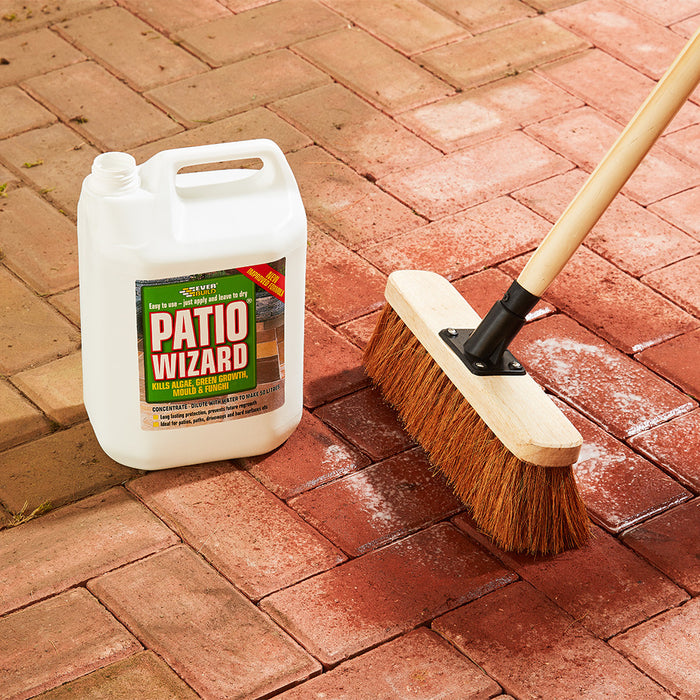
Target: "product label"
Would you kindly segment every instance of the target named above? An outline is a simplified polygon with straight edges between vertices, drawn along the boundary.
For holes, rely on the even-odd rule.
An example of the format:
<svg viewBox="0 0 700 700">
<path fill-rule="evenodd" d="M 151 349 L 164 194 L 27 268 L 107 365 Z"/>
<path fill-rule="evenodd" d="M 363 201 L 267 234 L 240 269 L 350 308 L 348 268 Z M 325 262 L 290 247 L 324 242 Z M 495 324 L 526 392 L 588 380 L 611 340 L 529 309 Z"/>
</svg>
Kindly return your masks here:
<svg viewBox="0 0 700 700">
<path fill-rule="evenodd" d="M 272 263 L 184 277 L 136 282 L 136 297 L 141 388 L 141 406 L 142 428 L 148 430 L 166 429 L 241 418 L 274 410 L 284 403 L 284 295 L 285 263 L 284 259 Z"/>
</svg>

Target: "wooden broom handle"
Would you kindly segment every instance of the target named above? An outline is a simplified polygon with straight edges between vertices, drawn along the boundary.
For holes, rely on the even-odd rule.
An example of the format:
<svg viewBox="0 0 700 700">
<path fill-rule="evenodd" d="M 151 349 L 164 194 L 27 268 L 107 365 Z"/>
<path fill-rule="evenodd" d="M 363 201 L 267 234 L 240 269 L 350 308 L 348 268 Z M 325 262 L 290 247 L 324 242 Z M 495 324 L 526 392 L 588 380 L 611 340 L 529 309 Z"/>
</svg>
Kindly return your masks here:
<svg viewBox="0 0 700 700">
<path fill-rule="evenodd" d="M 532 256 L 518 278 L 518 283 L 533 295 L 540 297 L 558 274 L 634 171 L 654 143 L 700 81 L 700 30 L 698 30 L 640 108 L 601 162 L 591 175 Z"/>
</svg>

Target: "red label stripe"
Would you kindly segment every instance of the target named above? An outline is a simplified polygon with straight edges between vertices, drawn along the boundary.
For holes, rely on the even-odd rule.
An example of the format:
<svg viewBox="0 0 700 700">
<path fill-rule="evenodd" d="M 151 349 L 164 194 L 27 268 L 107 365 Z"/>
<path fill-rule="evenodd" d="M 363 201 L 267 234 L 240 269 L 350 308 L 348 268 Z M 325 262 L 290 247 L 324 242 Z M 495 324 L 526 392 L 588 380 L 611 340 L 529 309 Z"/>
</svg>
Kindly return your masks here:
<svg viewBox="0 0 700 700">
<path fill-rule="evenodd" d="M 256 284 L 262 288 L 268 291 L 279 300 L 284 301 L 285 285 L 285 276 L 275 270 L 268 264 L 261 264 L 237 269 L 237 270 L 250 279 Z"/>
</svg>

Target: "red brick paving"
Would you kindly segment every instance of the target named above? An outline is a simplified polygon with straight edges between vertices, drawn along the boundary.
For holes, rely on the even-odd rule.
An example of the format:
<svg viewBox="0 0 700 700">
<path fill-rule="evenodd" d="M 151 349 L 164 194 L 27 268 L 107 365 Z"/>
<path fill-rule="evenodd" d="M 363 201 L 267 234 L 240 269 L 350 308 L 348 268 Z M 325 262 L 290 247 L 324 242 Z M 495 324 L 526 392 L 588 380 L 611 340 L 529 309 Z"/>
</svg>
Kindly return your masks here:
<svg viewBox="0 0 700 700">
<path fill-rule="evenodd" d="M 388 459 L 290 500 L 289 505 L 350 556 L 357 556 L 415 531 L 437 520 L 441 520 L 462 509 L 462 505 L 442 479 L 435 478 L 424 452 L 418 448 Z"/>
<path fill-rule="evenodd" d="M 47 419 L 37 407 L 33 405 L 12 386 L 8 382 L 0 381 L 0 401 L 3 406 L 3 419 L 0 425 L 0 445 L 3 450 L 20 443 L 37 437 L 49 431 L 50 424 Z"/>
<path fill-rule="evenodd" d="M 636 449 L 659 464 L 664 470 L 668 472 L 682 483 L 688 486 L 696 493 L 700 492 L 700 443 L 695 438 L 700 428 L 700 411 L 695 410 L 649 430 L 641 432 L 630 439 L 630 444 Z"/>
<path fill-rule="evenodd" d="M 611 640 L 612 646 L 624 653 L 643 671 L 679 698 L 686 700 L 697 697 L 700 692 L 700 671 L 697 664 L 697 650 L 700 643 L 700 601 L 696 598 L 680 608 L 671 610 Z"/>
<path fill-rule="evenodd" d="M 506 76 L 523 72 L 536 66 L 582 50 L 588 46 L 586 42 L 544 17 L 540 16 L 504 26 L 424 53 L 417 57 L 420 64 L 430 69 L 447 81 L 462 88 L 474 87 Z"/>
<path fill-rule="evenodd" d="M 152 652 L 144 651 L 133 655 L 37 696 L 42 700 L 66 700 L 77 697 L 93 698 L 97 700 L 132 700 L 135 687 L 150 700 L 171 700 L 175 698 L 183 700 L 196 700 L 199 696 L 180 679 L 165 662 Z"/>
<path fill-rule="evenodd" d="M 17 699 L 132 698 L 135 687 L 148 698 L 449 698 L 695 698 L 700 690 L 698 648 L 698 538 L 700 479 L 699 275 L 700 91 L 695 94 L 530 317 L 513 350 L 583 434 L 584 448 L 573 470 L 594 525 L 591 545 L 556 557 L 534 558 L 502 553 L 477 529 L 365 376 L 360 357 L 379 316 L 387 273 L 410 266 L 444 274 L 482 316 L 498 298 L 700 20 L 699 0 L 470 0 L 399 0 L 394 3 L 330 0 L 77 0 L 65 3 L 26 0 L 0 10 L 0 561 L 0 696 Z M 272 138 L 286 152 L 309 217 L 303 420 L 286 443 L 267 455 L 150 474 L 122 467 L 105 456 L 91 431 L 82 401 L 75 223 L 80 185 L 97 153 L 122 148 L 142 162 L 162 149 L 261 137 Z"/>
<path fill-rule="evenodd" d="M 122 8 L 114 7 L 85 15 L 79 16 L 58 25 L 57 31 L 86 54 L 102 62 L 116 75 L 124 80 L 137 90 L 142 91 L 205 71 L 207 66 L 170 41 L 150 26 Z"/>
<path fill-rule="evenodd" d="M 142 647 L 138 641 L 83 588 L 69 590 L 46 600 L 8 615 L 0 619 L 0 681 L 5 698 L 30 698 L 43 690 L 53 687 L 140 651 Z"/>
<path fill-rule="evenodd" d="M 419 138 L 347 89 L 337 84 L 331 84 L 274 103 L 272 107 L 285 118 L 313 137 L 323 147 L 361 173 L 366 173 L 377 179 L 388 173 L 438 158 L 441 154 Z M 322 111 L 318 110 L 318 103 L 322 103 L 327 107 Z"/>
<path fill-rule="evenodd" d="M 133 148 L 153 138 L 163 137 L 179 132 L 182 127 L 136 93 L 128 88 L 104 68 L 91 61 L 87 61 L 27 80 L 24 84 L 32 95 L 60 116 L 63 121 L 73 124 L 76 131 L 85 136 L 87 140 L 112 150 Z"/>
<path fill-rule="evenodd" d="M 699 242 L 681 229 L 663 220 L 663 215 L 658 216 L 642 206 L 619 194 L 585 240 L 585 245 L 616 266 L 634 277 L 638 277 L 697 253 Z M 587 174 L 577 169 L 514 193 L 515 198 L 554 223 L 587 179 Z"/>
<path fill-rule="evenodd" d="M 589 172 L 594 168 L 613 144 L 622 129 L 621 125 L 590 107 L 586 106 L 528 127 L 527 133 Z M 622 189 L 623 194 L 645 206 L 698 184 L 698 175 L 696 170 L 656 144 Z"/>
<path fill-rule="evenodd" d="M 594 49 L 541 67 L 537 70 L 558 85 L 582 99 L 589 105 L 622 124 L 627 123 L 653 88 L 654 81 L 633 68 L 602 50 Z M 698 107 L 689 101 L 681 109 L 667 129 L 670 132 L 698 122 Z"/>
<path fill-rule="evenodd" d="M 406 450 L 415 444 L 404 430 L 396 414 L 383 400 L 379 391 L 372 387 L 326 404 L 318 409 L 315 414 L 331 427 L 349 440 L 353 441 L 357 447 L 376 461 L 380 460 Z"/>
<path fill-rule="evenodd" d="M 60 123 L 48 127 L 24 132 L 8 139 L 0 142 L 0 157 L 43 196 L 55 205 L 59 210 L 75 216 L 81 183 L 93 160 L 99 151 L 93 147 L 80 135 L 64 124 Z M 31 168 L 24 164 L 34 164 Z"/>
<path fill-rule="evenodd" d="M 670 380 L 691 396 L 700 396 L 700 364 L 698 360 L 698 350 L 700 346 L 700 331 L 694 331 L 676 337 L 657 346 L 652 347 L 639 354 L 638 359 L 655 371 Z"/>
<path fill-rule="evenodd" d="M 570 169 L 570 163 L 520 132 L 514 131 L 502 137 L 455 152 L 438 161 L 385 177 L 379 182 L 384 188 L 428 218 L 435 219 L 464 209 Z"/>
<path fill-rule="evenodd" d="M 590 332 L 565 315 L 558 314 L 525 327 L 514 343 L 516 354 L 542 383 L 587 416 L 593 419 L 616 437 L 625 438 L 665 422 L 696 407 L 695 401 L 664 380 Z"/>
<path fill-rule="evenodd" d="M 319 664 L 290 637 L 203 560 L 190 548 L 178 546 L 92 580 L 89 585 L 91 591 L 191 686 L 203 697 L 256 697 L 307 678 L 319 670 Z"/>
<path fill-rule="evenodd" d="M 400 52 L 409 55 L 463 38 L 469 34 L 461 25 L 451 21 L 443 15 L 432 10 L 423 3 L 414 1 L 389 5 L 372 5 L 361 0 L 329 0 L 328 5 L 338 12 Z"/>
<path fill-rule="evenodd" d="M 33 100 L 23 91 L 14 85 L 0 90 L 0 137 L 5 138 L 15 133 L 30 129 L 46 126 L 55 121 L 56 117 Z"/>
<path fill-rule="evenodd" d="M 256 599 L 337 565 L 346 559 L 343 555 L 251 476 L 236 468 L 218 465 L 193 469 L 167 470 L 153 473 L 131 482 L 128 487 L 189 544 L 248 596 Z"/>
<path fill-rule="evenodd" d="M 454 93 L 452 87 L 417 65 L 369 34 L 356 28 L 345 28 L 333 33 L 302 42 L 295 47 L 298 53 L 330 74 L 333 78 L 380 108 L 393 114 L 425 104 Z"/>
<path fill-rule="evenodd" d="M 75 228 L 72 222 L 28 188 L 19 188 L 13 192 L 13 196 L 0 203 L 0 242 L 7 267 L 42 295 L 63 291 L 78 284 L 78 267 Z M 29 241 L 26 236 L 26 221 L 33 219 L 35 234 Z"/>
<path fill-rule="evenodd" d="M 339 437 L 322 421 L 305 411 L 297 430 L 281 447 L 269 454 L 242 459 L 241 463 L 249 470 L 251 474 L 277 496 L 286 499 L 304 492 L 368 465 L 370 460 Z"/>
<path fill-rule="evenodd" d="M 694 205 L 700 192 L 700 188 L 691 188 L 660 201 L 651 206 L 650 210 L 657 214 L 668 221 L 681 228 L 697 240 L 700 240 L 700 223 L 693 214 L 694 210 Z"/>
<path fill-rule="evenodd" d="M 567 314 L 625 353 L 631 354 L 656 345 L 682 332 L 692 331 L 697 327 L 698 321 L 679 307 L 620 270 L 601 256 L 582 247 L 576 253 L 545 294 L 546 298 Z M 504 264 L 503 269 L 516 277 L 528 256 Z"/>
<path fill-rule="evenodd" d="M 698 515 L 700 499 L 696 499 L 683 504 L 671 511 L 658 516 L 628 531 L 622 540 L 694 596 L 700 592 L 700 519 Z"/>
<path fill-rule="evenodd" d="M 389 240 L 360 250 L 361 255 L 371 261 L 387 274 L 399 269 L 417 269 L 434 271 L 451 280 L 459 278 L 510 258 L 519 253 L 533 249 L 544 236 L 549 228 L 546 221 L 507 197 L 500 197 L 444 218 L 408 233 L 397 236 Z"/>
<path fill-rule="evenodd" d="M 444 636 L 517 698 L 565 697 L 570 698 L 641 697 L 667 700 L 672 697 L 606 644 L 585 630 L 577 620 L 564 612 L 543 594 L 525 582 L 518 582 L 475 601 L 441 617 L 433 625 L 433 629 Z"/>
<path fill-rule="evenodd" d="M 513 128 L 532 123 L 580 105 L 580 101 L 532 72 L 528 72 L 502 79 L 440 101 L 401 114 L 397 119 L 446 153 L 492 137 L 508 128 Z"/>
<path fill-rule="evenodd" d="M 379 697 L 388 700 L 402 700 L 408 697 L 418 700 L 432 700 L 439 697 L 443 700 L 488 700 L 499 689 L 497 684 L 473 664 L 438 636 L 424 628 L 420 628 L 342 664 L 326 674 L 313 679 L 279 696 L 280 700 L 304 700 L 308 698 L 332 698 L 336 700 L 374 700 Z"/>
<path fill-rule="evenodd" d="M 496 549 L 481 535 L 480 539 L 505 563 L 512 568 L 526 581 L 543 593 L 574 618 L 584 627 L 597 636 L 606 639 L 670 607 L 674 607 L 688 600 L 687 593 L 670 579 L 629 550 L 601 529 L 594 527 L 590 544 L 580 550 L 570 551 L 556 557 L 535 558 L 507 553 Z M 473 523 L 467 515 L 459 515 L 452 521 L 467 532 L 475 533 Z"/>
<path fill-rule="evenodd" d="M 585 443 L 574 469 L 581 492 L 585 497 L 590 516 L 611 533 L 616 534 L 691 497 L 690 493 L 678 483 L 648 461 L 636 454 L 625 445 L 579 414 L 564 408 L 566 413 L 584 437 Z"/>
<path fill-rule="evenodd" d="M 379 309 L 383 306 L 386 277 L 377 271 L 375 267 L 312 224 L 308 231 L 308 253 L 306 291 L 306 303 L 308 308 L 324 321 L 334 326 Z M 357 291 L 350 296 L 344 291 L 349 287 Z"/>
<path fill-rule="evenodd" d="M 2 553 L 3 569 L 0 575 L 0 612 L 4 613 L 57 593 L 96 575 L 123 565 L 178 542 L 178 537 L 148 510 L 119 487 L 50 512 L 47 516 L 28 523 L 25 527 L 10 529 L 0 532 L 0 549 Z"/>
<path fill-rule="evenodd" d="M 364 555 L 321 575 L 274 594 L 261 601 L 262 608 L 283 625 L 308 649 L 325 664 L 334 664 L 423 623 L 446 611 L 515 580 L 515 574 L 503 567 L 477 545 L 447 524 L 439 524 L 382 548 Z M 419 580 L 423 583 L 419 587 L 414 584 Z"/>
<path fill-rule="evenodd" d="M 313 0 L 291 0 L 291 2 L 263 4 L 254 12 L 229 15 L 213 21 L 182 29 L 177 35 L 184 46 L 213 66 L 219 66 L 288 46 L 309 38 L 341 28 L 346 24 L 343 19 Z M 278 31 L 271 33 L 269 27 L 276 26 Z"/>
<path fill-rule="evenodd" d="M 700 254 L 691 258 L 687 258 L 665 268 L 651 273 L 644 278 L 645 282 L 694 315 L 700 315 L 700 288 L 695 284 L 700 274 Z"/>
<path fill-rule="evenodd" d="M 632 3 L 620 2 L 613 0 L 590 0 L 586 3 L 575 3 L 552 14 L 554 20 L 588 39 L 597 46 L 613 56 L 655 79 L 659 79 L 683 46 L 683 40 L 671 30 L 666 28 L 660 22 L 655 21 L 632 9 Z"/>
</svg>

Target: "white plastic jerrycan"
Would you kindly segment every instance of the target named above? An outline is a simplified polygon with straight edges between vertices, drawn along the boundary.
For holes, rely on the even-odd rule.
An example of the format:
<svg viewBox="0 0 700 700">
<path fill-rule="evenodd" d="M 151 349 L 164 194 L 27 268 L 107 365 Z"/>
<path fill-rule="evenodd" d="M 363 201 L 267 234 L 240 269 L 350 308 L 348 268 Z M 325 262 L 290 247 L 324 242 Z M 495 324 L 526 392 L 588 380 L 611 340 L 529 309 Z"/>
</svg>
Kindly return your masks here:
<svg viewBox="0 0 700 700">
<path fill-rule="evenodd" d="M 84 400 L 89 417 L 102 449 L 113 459 L 127 466 L 150 470 L 262 454 L 280 445 L 297 427 L 302 411 L 304 299 L 306 251 L 306 217 L 295 179 L 282 151 L 270 140 L 256 140 L 162 151 L 138 167 L 130 155 L 118 152 L 99 154 L 84 182 L 78 207 L 78 223 Z M 183 167 L 255 159 L 263 166 L 178 173 Z"/>
</svg>

